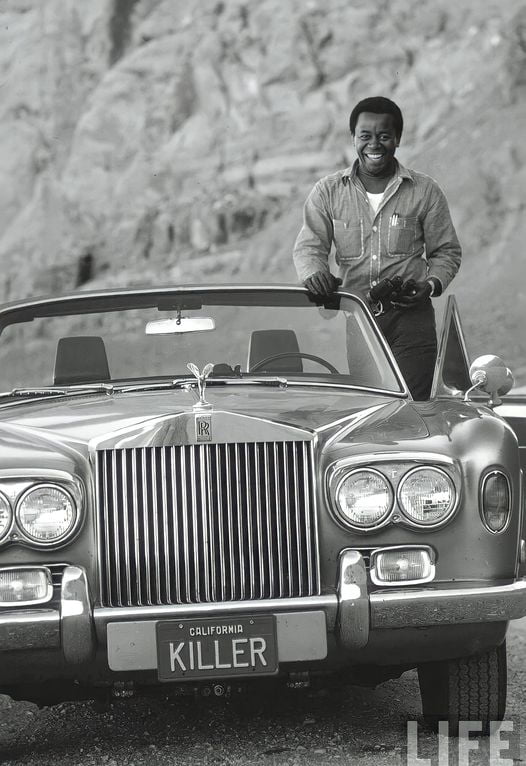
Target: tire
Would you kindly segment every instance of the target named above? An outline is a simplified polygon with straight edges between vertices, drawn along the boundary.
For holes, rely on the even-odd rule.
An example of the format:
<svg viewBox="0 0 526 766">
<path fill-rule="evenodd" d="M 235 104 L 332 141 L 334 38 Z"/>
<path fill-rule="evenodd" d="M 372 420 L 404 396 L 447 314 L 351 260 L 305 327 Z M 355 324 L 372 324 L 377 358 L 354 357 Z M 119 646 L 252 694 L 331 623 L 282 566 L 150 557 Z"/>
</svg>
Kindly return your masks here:
<svg viewBox="0 0 526 766">
<path fill-rule="evenodd" d="M 489 734 L 491 721 L 502 721 L 505 715 L 507 687 L 506 642 L 482 654 L 453 660 L 428 663 L 418 666 L 418 673 L 424 720 L 433 730 L 437 732 L 439 721 L 449 721 L 449 735 L 458 737 L 459 721 L 477 721 L 482 723 L 482 734 Z"/>
</svg>

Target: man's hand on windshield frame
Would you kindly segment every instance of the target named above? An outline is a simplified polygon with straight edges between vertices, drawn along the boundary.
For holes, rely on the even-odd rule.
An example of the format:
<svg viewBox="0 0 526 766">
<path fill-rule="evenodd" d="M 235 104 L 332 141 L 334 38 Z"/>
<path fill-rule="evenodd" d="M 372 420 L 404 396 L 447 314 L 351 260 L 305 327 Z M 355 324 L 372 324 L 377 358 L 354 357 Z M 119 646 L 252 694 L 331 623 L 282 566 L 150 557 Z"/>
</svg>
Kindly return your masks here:
<svg viewBox="0 0 526 766">
<path fill-rule="evenodd" d="M 303 283 L 307 290 L 315 295 L 326 296 L 330 295 L 336 291 L 342 283 L 342 279 L 334 276 L 331 272 L 321 270 L 316 272 L 306 279 Z"/>
</svg>

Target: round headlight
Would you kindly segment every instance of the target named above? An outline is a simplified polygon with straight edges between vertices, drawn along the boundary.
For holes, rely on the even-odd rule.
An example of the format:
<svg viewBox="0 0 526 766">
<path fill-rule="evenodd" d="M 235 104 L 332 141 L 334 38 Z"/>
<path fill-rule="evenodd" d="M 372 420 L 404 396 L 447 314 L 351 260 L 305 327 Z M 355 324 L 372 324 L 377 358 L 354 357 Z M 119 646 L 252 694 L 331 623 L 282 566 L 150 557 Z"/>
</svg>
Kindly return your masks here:
<svg viewBox="0 0 526 766">
<path fill-rule="evenodd" d="M 455 488 L 452 479 L 443 471 L 437 468 L 416 468 L 409 472 L 401 481 L 398 492 L 398 499 L 402 512 L 413 522 L 423 525 L 432 525 L 441 522 L 450 514 L 454 507 L 456 498 Z"/>
<path fill-rule="evenodd" d="M 76 523 L 76 508 L 72 496 L 63 489 L 55 485 L 39 485 L 24 494 L 17 508 L 17 518 L 19 526 L 28 537 L 37 542 L 46 543 L 56 542 L 66 537 Z"/>
<path fill-rule="evenodd" d="M 393 492 L 391 486 L 387 480 L 380 472 L 370 469 L 357 469 L 345 475 L 338 483 L 335 494 L 335 498 L 342 517 L 351 524 L 363 528 L 376 526 L 387 517 L 393 506 Z"/>
<path fill-rule="evenodd" d="M 11 524 L 12 518 L 12 512 L 11 507 L 8 501 L 4 496 L 0 494 L 0 540 L 5 536 L 9 529 Z"/>
</svg>

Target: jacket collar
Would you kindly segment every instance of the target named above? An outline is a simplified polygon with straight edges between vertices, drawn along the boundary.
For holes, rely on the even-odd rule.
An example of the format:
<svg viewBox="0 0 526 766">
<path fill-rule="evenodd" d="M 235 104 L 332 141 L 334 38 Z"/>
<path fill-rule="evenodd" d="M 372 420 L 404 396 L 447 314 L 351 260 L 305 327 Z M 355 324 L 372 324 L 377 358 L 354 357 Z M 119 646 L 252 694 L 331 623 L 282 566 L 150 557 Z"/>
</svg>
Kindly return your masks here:
<svg viewBox="0 0 526 766">
<path fill-rule="evenodd" d="M 356 184 L 357 176 L 357 172 L 359 165 L 358 159 L 356 159 L 353 164 L 353 165 L 345 169 L 342 174 L 342 179 L 344 186 L 349 180 Z M 411 171 L 406 168 L 395 158 L 396 167 L 395 174 L 395 179 L 407 179 L 414 183 L 414 179 Z"/>
</svg>

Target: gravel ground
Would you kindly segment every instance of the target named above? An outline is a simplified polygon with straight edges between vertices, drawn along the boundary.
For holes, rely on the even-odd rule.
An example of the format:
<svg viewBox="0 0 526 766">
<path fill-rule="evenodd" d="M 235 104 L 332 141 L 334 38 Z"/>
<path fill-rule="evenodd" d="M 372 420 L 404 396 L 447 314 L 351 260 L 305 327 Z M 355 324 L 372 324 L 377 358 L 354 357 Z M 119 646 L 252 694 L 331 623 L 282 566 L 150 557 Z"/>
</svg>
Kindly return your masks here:
<svg viewBox="0 0 526 766">
<path fill-rule="evenodd" d="M 44 709 L 0 696 L 0 761 L 7 766 L 175 766 L 181 764 L 196 766 L 266 766 L 328 764 L 348 764 L 364 766 L 395 766 L 407 763 L 407 720 L 418 721 L 418 757 L 432 759 L 430 766 L 437 766 L 437 737 L 423 730 L 416 672 L 411 672 L 374 690 L 352 687 L 336 690 L 296 690 L 244 695 L 228 699 L 199 700 L 161 696 L 114 700 L 104 711 L 92 702 L 64 703 Z M 512 630 L 509 640 L 509 688 L 508 713 L 516 732 L 521 723 L 526 736 L 523 701 L 526 684 L 526 628 L 521 622 Z M 491 766 L 488 741 L 484 741 L 478 751 L 470 753 L 469 766 Z M 519 763 L 520 753 L 515 745 L 515 751 L 503 752 L 502 757 L 515 756 L 506 766 Z M 456 739 L 450 742 L 450 765 L 456 763 Z"/>
</svg>

